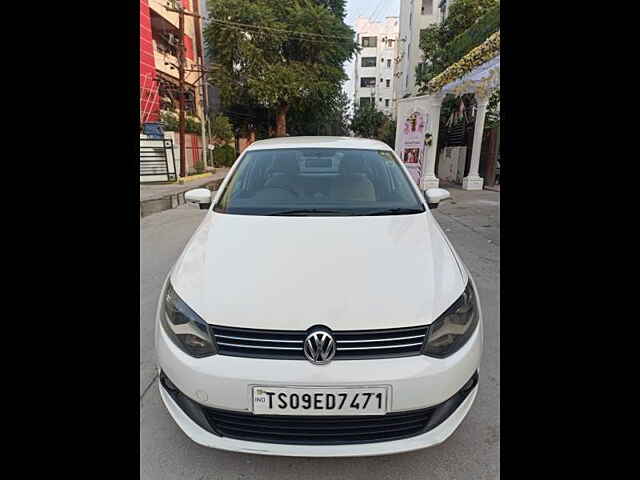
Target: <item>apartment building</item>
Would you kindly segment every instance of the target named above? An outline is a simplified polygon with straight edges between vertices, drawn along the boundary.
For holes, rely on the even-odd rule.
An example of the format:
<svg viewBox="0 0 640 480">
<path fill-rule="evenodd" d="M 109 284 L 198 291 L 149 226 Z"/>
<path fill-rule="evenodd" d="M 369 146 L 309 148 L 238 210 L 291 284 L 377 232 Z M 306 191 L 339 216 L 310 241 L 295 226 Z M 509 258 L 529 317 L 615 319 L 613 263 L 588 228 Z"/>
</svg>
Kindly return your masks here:
<svg viewBox="0 0 640 480">
<path fill-rule="evenodd" d="M 384 21 L 372 21 L 367 18 L 361 17 L 355 20 L 355 28 L 358 43 L 362 49 L 356 56 L 354 63 L 354 102 L 358 105 L 373 103 L 378 110 L 390 116 L 394 115 L 395 109 L 394 104 L 396 97 L 394 77 L 398 44 L 398 17 L 386 17 Z"/>
<path fill-rule="evenodd" d="M 451 0 L 401 0 L 400 9 L 398 47 L 398 63 L 396 67 L 395 89 L 399 98 L 417 95 L 416 80 L 416 69 L 424 60 L 422 51 L 419 46 L 420 38 L 420 31 L 435 23 L 441 22 L 446 16 Z"/>
<path fill-rule="evenodd" d="M 165 8 L 180 5 L 188 12 L 199 14 L 198 0 L 140 0 L 140 98 L 141 122 L 151 122 L 160 120 L 160 111 L 178 111 L 178 87 L 177 50 L 179 35 L 179 18 L 178 13 L 170 11 Z M 201 74 L 192 70 L 203 63 L 203 58 L 200 21 L 196 16 L 184 15 L 184 38 L 185 56 L 187 61 L 185 79 L 186 84 L 185 101 L 185 109 L 188 115 L 202 118 L 203 98 L 200 82 Z"/>
</svg>

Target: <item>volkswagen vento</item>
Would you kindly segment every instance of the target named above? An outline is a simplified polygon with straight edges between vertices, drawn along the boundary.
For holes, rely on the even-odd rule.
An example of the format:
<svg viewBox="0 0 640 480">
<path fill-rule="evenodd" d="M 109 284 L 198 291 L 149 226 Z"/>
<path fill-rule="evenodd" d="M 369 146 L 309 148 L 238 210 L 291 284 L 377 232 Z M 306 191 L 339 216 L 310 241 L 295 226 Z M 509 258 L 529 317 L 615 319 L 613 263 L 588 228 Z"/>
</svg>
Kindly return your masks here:
<svg viewBox="0 0 640 480">
<path fill-rule="evenodd" d="M 288 137 L 255 142 L 238 158 L 217 192 L 199 188 L 186 193 L 187 200 L 209 210 L 164 282 L 157 307 L 156 334 L 160 393 L 167 410 L 186 435 L 199 444 L 220 449 L 261 454 L 303 456 L 361 456 L 403 452 L 435 445 L 447 439 L 467 415 L 476 396 L 482 347 L 482 314 L 474 280 L 429 210 L 450 194 L 443 189 L 420 190 L 392 149 L 376 140 L 326 137 Z"/>
</svg>

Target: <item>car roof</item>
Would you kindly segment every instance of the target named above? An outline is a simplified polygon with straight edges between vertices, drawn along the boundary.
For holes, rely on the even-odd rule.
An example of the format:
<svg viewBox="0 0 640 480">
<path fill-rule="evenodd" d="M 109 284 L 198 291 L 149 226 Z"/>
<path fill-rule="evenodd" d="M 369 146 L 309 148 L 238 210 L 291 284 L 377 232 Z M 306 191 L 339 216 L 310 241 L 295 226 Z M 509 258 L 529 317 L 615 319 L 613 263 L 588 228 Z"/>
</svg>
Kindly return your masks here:
<svg viewBox="0 0 640 480">
<path fill-rule="evenodd" d="M 270 149 L 293 148 L 334 148 L 355 149 L 384 150 L 393 151 L 386 143 L 378 140 L 352 137 L 310 136 L 292 137 L 280 137 L 257 141 L 251 144 L 246 150 L 259 150 Z"/>
</svg>

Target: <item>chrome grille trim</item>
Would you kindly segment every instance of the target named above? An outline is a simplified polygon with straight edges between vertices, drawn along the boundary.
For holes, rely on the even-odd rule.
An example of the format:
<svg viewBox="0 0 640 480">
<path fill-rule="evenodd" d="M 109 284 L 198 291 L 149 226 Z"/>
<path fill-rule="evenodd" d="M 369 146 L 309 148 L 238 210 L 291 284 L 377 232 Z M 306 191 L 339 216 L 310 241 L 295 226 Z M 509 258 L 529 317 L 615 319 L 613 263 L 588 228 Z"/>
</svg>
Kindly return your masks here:
<svg viewBox="0 0 640 480">
<path fill-rule="evenodd" d="M 248 345 L 242 345 L 242 348 L 268 349 L 281 350 L 299 350 L 299 348 L 291 347 L 276 347 L 257 345 L 250 345 L 246 344 Z M 217 345 L 229 346 L 234 347 L 238 347 L 239 345 L 220 342 L 218 342 Z"/>
<path fill-rule="evenodd" d="M 369 330 L 336 330 L 332 332 L 336 342 L 336 353 L 333 361 L 367 359 L 392 358 L 421 355 L 422 346 L 428 332 L 428 326 Z M 218 354 L 239 357 L 274 359 L 306 360 L 303 350 L 303 344 L 308 332 L 301 330 L 272 330 L 240 328 L 210 325 L 210 329 L 218 347 Z"/>
<path fill-rule="evenodd" d="M 278 342 L 293 343 L 297 343 L 302 344 L 303 340 L 278 340 L 268 339 L 254 338 L 238 337 L 223 335 L 219 334 L 215 336 L 218 338 L 224 338 L 236 340 L 256 341 L 267 342 Z"/>
<path fill-rule="evenodd" d="M 393 338 L 378 339 L 362 340 L 341 340 L 341 343 L 352 343 L 371 342 L 394 341 L 401 340 L 405 340 L 419 338 L 423 338 L 426 336 L 424 335 L 418 335 L 414 336 L 403 337 Z"/>
<path fill-rule="evenodd" d="M 396 345 L 382 346 L 360 347 L 340 347 L 340 350 L 367 350 L 371 349 L 394 348 L 399 348 L 417 346 L 422 346 L 424 342 L 420 342 L 418 343 L 406 344 Z"/>
</svg>

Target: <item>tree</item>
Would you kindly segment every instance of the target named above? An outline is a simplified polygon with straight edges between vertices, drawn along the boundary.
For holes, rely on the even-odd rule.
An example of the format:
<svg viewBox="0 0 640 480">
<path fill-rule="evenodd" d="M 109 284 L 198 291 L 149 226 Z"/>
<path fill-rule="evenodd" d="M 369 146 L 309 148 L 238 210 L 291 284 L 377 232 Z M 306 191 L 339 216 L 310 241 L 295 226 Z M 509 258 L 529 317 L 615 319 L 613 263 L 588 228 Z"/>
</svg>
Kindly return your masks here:
<svg viewBox="0 0 640 480">
<path fill-rule="evenodd" d="M 219 87 L 223 103 L 229 104 L 242 97 L 247 104 L 263 106 L 275 113 L 277 137 L 286 135 L 287 115 L 290 109 L 313 103 L 314 99 L 328 97 L 347 77 L 342 66 L 358 48 L 354 40 L 355 32 L 344 23 L 344 0 L 293 0 L 285 2 L 281 0 L 209 0 L 210 19 L 204 33 L 210 56 L 218 66 L 211 75 L 211 79 Z"/>
<path fill-rule="evenodd" d="M 318 135 L 345 136 L 349 135 L 349 111 L 350 101 L 348 95 L 338 86 L 335 91 L 325 97 L 314 99 L 296 106 L 289 111 L 288 118 L 288 126 L 289 130 L 292 135 Z"/>
<path fill-rule="evenodd" d="M 385 125 L 387 118 L 383 112 L 378 111 L 372 101 L 360 105 L 354 104 L 354 113 L 351 122 L 351 129 L 355 134 L 357 136 L 364 138 L 379 138 L 381 128 Z"/>
<path fill-rule="evenodd" d="M 212 123 L 211 131 L 213 139 L 221 143 L 230 143 L 233 139 L 234 135 L 232 126 L 229 120 L 226 116 L 222 115 L 217 115 Z"/>
<path fill-rule="evenodd" d="M 447 17 L 444 22 L 432 25 L 420 31 L 420 46 L 424 55 L 424 63 L 418 65 L 416 72 L 416 83 L 423 86 L 432 78 L 443 71 L 473 48 L 481 43 L 499 28 L 499 0 L 456 0 L 451 6 Z M 473 26 L 477 31 L 471 31 Z M 482 20 L 482 24 L 475 27 Z M 464 37 L 465 32 L 470 34 Z"/>
<path fill-rule="evenodd" d="M 396 134 L 397 122 L 387 117 L 383 125 L 380 130 L 378 139 L 386 143 L 393 149 L 395 149 L 395 140 Z"/>
</svg>

